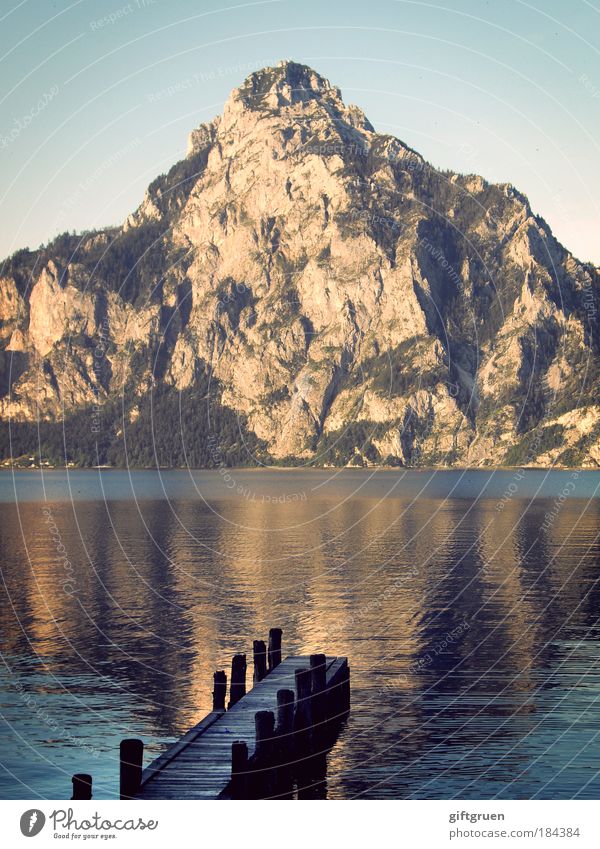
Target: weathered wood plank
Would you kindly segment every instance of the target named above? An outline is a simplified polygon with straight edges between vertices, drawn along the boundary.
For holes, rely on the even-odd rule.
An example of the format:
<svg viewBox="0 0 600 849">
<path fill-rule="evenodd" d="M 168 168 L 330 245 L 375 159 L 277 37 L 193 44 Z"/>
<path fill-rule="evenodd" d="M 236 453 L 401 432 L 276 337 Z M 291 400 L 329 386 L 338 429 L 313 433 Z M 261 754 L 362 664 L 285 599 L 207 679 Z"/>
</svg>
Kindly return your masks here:
<svg viewBox="0 0 600 849">
<path fill-rule="evenodd" d="M 222 716 L 225 711 L 213 711 L 205 717 L 142 771 L 142 786 L 159 772 L 185 749 L 198 735 L 202 733 Z"/>
</svg>

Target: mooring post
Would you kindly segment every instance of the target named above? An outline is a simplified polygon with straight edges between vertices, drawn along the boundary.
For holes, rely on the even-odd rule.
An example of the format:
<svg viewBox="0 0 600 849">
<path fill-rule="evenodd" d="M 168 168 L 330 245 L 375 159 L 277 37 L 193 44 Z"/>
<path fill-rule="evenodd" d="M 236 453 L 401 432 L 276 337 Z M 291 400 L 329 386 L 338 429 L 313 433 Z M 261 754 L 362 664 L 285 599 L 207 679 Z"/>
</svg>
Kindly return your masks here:
<svg viewBox="0 0 600 849">
<path fill-rule="evenodd" d="M 326 656 L 323 654 L 312 654 L 310 658 L 311 688 L 311 701 L 312 719 L 316 738 L 321 742 L 325 736 L 327 715 L 326 667 Z"/>
<path fill-rule="evenodd" d="M 72 779 L 73 791 L 72 800 L 88 800 L 92 799 L 92 776 L 88 774 L 73 774 Z"/>
<path fill-rule="evenodd" d="M 275 753 L 275 761 L 276 773 L 275 784 L 278 798 L 293 798 L 293 774 L 292 763 L 294 755 L 293 742 L 293 730 L 295 699 L 294 691 L 289 689 L 279 689 L 277 693 L 277 722 L 275 732 L 276 736 Z"/>
<path fill-rule="evenodd" d="M 344 660 L 341 668 L 335 678 L 335 682 L 331 684 L 327 690 L 327 715 L 330 721 L 334 724 L 341 721 L 350 709 L 350 672 L 347 660 Z"/>
<path fill-rule="evenodd" d="M 255 757 L 260 764 L 268 764 L 272 759 L 272 755 L 275 736 L 274 732 L 275 728 L 275 719 L 273 711 L 263 710 L 255 713 Z"/>
<path fill-rule="evenodd" d="M 282 630 L 279 628 L 271 628 L 269 632 L 268 651 L 268 667 L 270 672 L 281 663 L 282 657 L 281 647 L 282 645 Z"/>
<path fill-rule="evenodd" d="M 232 745 L 231 778 L 231 796 L 235 799 L 243 799 L 247 797 L 248 793 L 247 789 L 248 779 L 248 750 L 246 742 L 242 741 L 235 741 Z"/>
<path fill-rule="evenodd" d="M 120 799 L 130 799 L 136 796 L 139 791 L 141 786 L 141 782 L 143 758 L 143 741 L 135 738 L 128 738 L 121 741 L 120 748 Z"/>
<path fill-rule="evenodd" d="M 232 662 L 231 678 L 229 708 L 236 704 L 246 693 L 246 654 L 238 654 L 233 657 Z"/>
<path fill-rule="evenodd" d="M 260 682 L 267 675 L 267 659 L 265 642 L 261 640 L 254 640 L 253 645 L 254 675 L 253 678 L 254 683 Z"/>
<path fill-rule="evenodd" d="M 263 710 L 255 713 L 255 742 L 254 765 L 256 772 L 254 781 L 256 793 L 259 797 L 267 796 L 272 793 L 275 778 L 274 769 L 275 727 L 275 717 L 273 711 Z"/>
<path fill-rule="evenodd" d="M 296 696 L 294 719 L 294 746 L 301 752 L 306 750 L 310 747 L 311 739 L 312 714 L 311 705 L 311 668 L 295 670 Z"/>
<path fill-rule="evenodd" d="M 276 728 L 279 748 L 284 752 L 291 748 L 294 723 L 295 695 L 293 690 L 288 689 L 281 689 L 277 691 L 277 724 Z"/>
<path fill-rule="evenodd" d="M 227 682 L 227 677 L 225 671 L 216 671 L 213 677 L 214 681 L 213 696 L 213 711 L 225 711 L 225 705 Z"/>
</svg>

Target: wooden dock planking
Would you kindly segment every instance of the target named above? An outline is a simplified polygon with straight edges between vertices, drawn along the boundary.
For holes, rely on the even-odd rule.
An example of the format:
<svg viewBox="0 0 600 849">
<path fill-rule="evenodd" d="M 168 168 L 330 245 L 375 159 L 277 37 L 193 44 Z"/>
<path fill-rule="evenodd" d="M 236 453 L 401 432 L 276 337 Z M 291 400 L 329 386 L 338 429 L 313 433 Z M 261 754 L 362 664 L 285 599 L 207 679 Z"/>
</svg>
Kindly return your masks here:
<svg viewBox="0 0 600 849">
<path fill-rule="evenodd" d="M 215 799 L 224 794 L 231 778 L 231 747 L 233 742 L 240 740 L 247 743 L 249 756 L 255 751 L 255 713 L 261 710 L 277 711 L 277 691 L 283 688 L 295 690 L 295 670 L 310 668 L 310 657 L 292 655 L 281 662 L 226 712 L 214 711 L 188 732 L 143 771 L 141 788 L 136 799 Z M 341 684 L 347 665 L 347 658 L 327 657 L 326 662 L 328 687 Z"/>
</svg>

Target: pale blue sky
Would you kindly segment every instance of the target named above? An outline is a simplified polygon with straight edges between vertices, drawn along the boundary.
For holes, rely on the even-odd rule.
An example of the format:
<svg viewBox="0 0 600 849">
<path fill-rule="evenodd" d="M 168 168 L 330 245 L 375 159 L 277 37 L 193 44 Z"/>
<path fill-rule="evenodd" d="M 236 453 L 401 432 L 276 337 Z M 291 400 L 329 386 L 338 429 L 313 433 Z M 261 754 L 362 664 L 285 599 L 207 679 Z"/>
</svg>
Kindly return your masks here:
<svg viewBox="0 0 600 849">
<path fill-rule="evenodd" d="M 360 104 L 377 130 L 395 134 L 437 166 L 478 173 L 493 181 L 510 182 L 528 195 L 534 210 L 548 220 L 558 238 L 580 259 L 600 262 L 600 0 L 442 0 L 438 3 L 403 0 L 305 0 L 241 3 L 201 0 L 0 0 L 0 258 L 23 246 L 35 247 L 62 230 L 91 228 L 121 222 L 139 202 L 148 183 L 185 154 L 188 131 L 221 111 L 227 95 L 255 68 L 289 57 L 309 64 L 341 88 L 346 101 Z"/>
</svg>

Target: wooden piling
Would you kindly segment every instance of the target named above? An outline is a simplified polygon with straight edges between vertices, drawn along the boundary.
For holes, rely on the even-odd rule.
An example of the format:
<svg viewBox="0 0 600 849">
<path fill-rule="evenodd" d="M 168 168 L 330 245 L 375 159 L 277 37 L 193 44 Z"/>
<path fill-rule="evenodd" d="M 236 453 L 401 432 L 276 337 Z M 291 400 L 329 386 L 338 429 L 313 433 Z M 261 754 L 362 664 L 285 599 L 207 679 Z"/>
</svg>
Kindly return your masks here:
<svg viewBox="0 0 600 849">
<path fill-rule="evenodd" d="M 276 733 L 281 746 L 285 748 L 291 746 L 291 735 L 293 734 L 295 702 L 295 693 L 290 689 L 281 689 L 277 691 L 277 720 Z"/>
<path fill-rule="evenodd" d="M 268 667 L 270 672 L 281 663 L 282 657 L 281 649 L 282 643 L 282 630 L 279 628 L 271 628 L 269 632 L 268 651 Z"/>
<path fill-rule="evenodd" d="M 325 724 L 327 719 L 327 696 L 326 689 L 327 667 L 326 656 L 323 654 L 312 654 L 310 658 L 311 688 L 311 703 L 312 721 L 314 728 L 314 733 L 315 741 L 319 742 L 323 741 L 326 730 Z"/>
<path fill-rule="evenodd" d="M 246 742 L 242 741 L 236 741 L 232 744 L 231 761 L 231 796 L 235 799 L 243 799 L 248 797 L 248 748 Z"/>
<path fill-rule="evenodd" d="M 350 711 L 351 704 L 350 685 L 350 671 L 349 664 L 346 662 L 344 670 L 342 690 L 342 700 L 343 710 L 347 712 Z"/>
<path fill-rule="evenodd" d="M 232 663 L 229 708 L 238 702 L 246 693 L 246 654 L 238 654 L 233 657 Z"/>
<path fill-rule="evenodd" d="M 88 800 L 92 799 L 92 776 L 88 774 L 73 774 L 72 779 L 73 791 L 72 800 Z"/>
<path fill-rule="evenodd" d="M 306 751 L 310 748 L 311 742 L 312 711 L 311 708 L 311 669 L 295 669 L 296 698 L 294 716 L 294 747 L 300 752 Z"/>
<path fill-rule="evenodd" d="M 263 765 L 271 763 L 273 752 L 275 736 L 275 719 L 273 711 L 262 710 L 255 713 L 255 758 L 258 764 Z"/>
<path fill-rule="evenodd" d="M 214 681 L 213 696 L 213 711 L 225 711 L 225 704 L 227 684 L 227 677 L 225 671 L 216 671 L 213 677 Z"/>
<path fill-rule="evenodd" d="M 185 734 L 142 772 L 142 783 L 136 797 L 141 799 L 204 798 L 272 798 L 317 797 L 325 794 L 326 753 L 334 745 L 347 713 L 349 698 L 349 671 L 346 657 L 328 657 L 326 661 L 325 693 L 327 698 L 326 735 L 321 741 L 312 723 L 320 709 L 318 696 L 322 694 L 322 656 L 287 657 L 274 674 L 268 674 L 240 700 L 245 690 L 246 656 L 240 655 L 233 659 L 232 700 L 237 700 L 230 715 L 221 710 L 214 711 Z M 139 762 L 141 757 L 122 752 L 122 760 L 129 764 Z M 133 794 L 123 775 L 122 795 L 126 798 Z M 222 684 L 222 675 L 217 675 L 214 684 Z M 295 700 L 294 684 L 299 694 Z"/>
<path fill-rule="evenodd" d="M 275 717 L 273 711 L 262 710 L 255 713 L 255 749 L 253 758 L 252 795 L 258 798 L 263 798 L 269 796 L 273 793 L 275 785 Z"/>
<path fill-rule="evenodd" d="M 341 721 L 350 709 L 350 676 L 349 667 L 346 659 L 343 660 L 334 677 L 330 682 L 328 686 L 326 695 L 327 701 L 327 715 L 330 722 L 335 723 Z"/>
<path fill-rule="evenodd" d="M 255 640 L 253 643 L 253 649 L 254 671 L 253 680 L 255 684 L 263 680 L 267 673 L 267 656 L 265 642 L 261 640 Z"/>
<path fill-rule="evenodd" d="M 275 747 L 274 760 L 276 772 L 274 783 L 278 799 L 293 799 L 293 779 L 294 741 L 293 728 L 295 704 L 295 695 L 293 690 L 284 688 L 277 691 L 277 721 L 275 731 Z"/>
<path fill-rule="evenodd" d="M 143 744 L 142 740 L 134 738 L 129 738 L 121 741 L 120 748 L 120 799 L 131 799 L 140 791 L 141 784 L 143 757 Z"/>
</svg>

